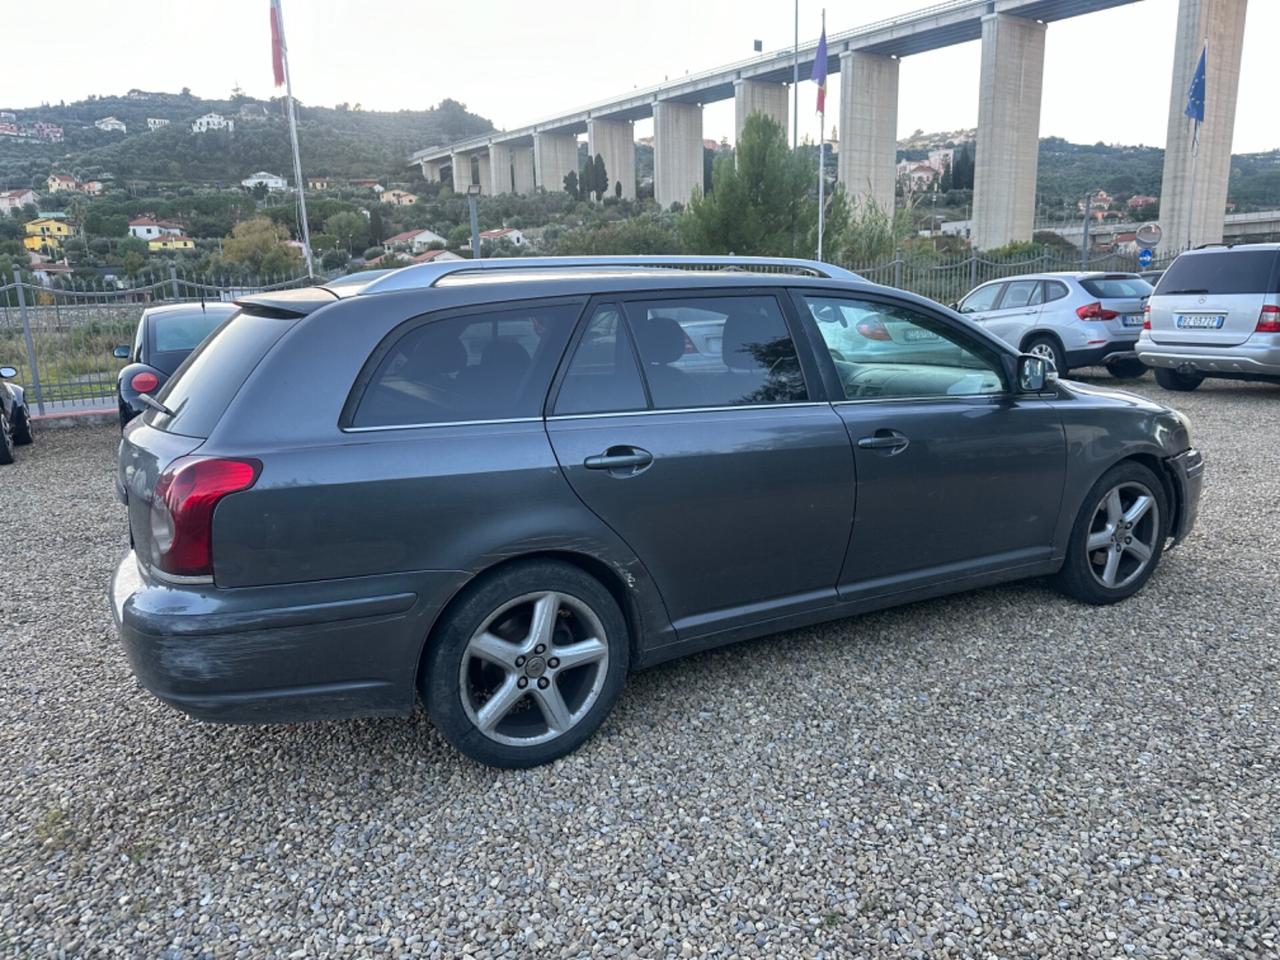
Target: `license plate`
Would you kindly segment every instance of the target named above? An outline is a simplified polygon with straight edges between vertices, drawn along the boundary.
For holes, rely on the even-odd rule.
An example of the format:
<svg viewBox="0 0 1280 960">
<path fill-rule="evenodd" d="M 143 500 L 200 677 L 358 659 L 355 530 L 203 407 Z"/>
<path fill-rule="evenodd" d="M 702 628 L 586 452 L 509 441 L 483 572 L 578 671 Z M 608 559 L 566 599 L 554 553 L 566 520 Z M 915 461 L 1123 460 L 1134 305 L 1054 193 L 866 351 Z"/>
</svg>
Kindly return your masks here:
<svg viewBox="0 0 1280 960">
<path fill-rule="evenodd" d="M 1176 320 L 1176 327 L 1181 328 L 1204 329 L 1220 329 L 1225 323 L 1226 315 L 1179 315 Z"/>
<path fill-rule="evenodd" d="M 1122 316 L 1122 322 L 1125 327 L 1133 327 L 1142 326 L 1144 318 L 1142 314 L 1130 314 Z"/>
<path fill-rule="evenodd" d="M 903 338 L 905 342 L 928 341 L 938 340 L 939 336 L 931 331 L 920 329 L 907 329 L 904 333 Z"/>
</svg>

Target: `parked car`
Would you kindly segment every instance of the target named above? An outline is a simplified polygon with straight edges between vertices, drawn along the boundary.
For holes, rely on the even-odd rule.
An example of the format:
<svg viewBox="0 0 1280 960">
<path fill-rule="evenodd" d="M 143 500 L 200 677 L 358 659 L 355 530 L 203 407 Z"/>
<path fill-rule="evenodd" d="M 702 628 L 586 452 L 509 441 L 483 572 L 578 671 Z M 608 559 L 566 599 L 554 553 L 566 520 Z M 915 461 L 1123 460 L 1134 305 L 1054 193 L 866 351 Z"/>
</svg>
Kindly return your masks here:
<svg viewBox="0 0 1280 960">
<path fill-rule="evenodd" d="M 1207 377 L 1280 383 L 1280 244 L 1271 243 L 1236 247 L 1214 246 L 1181 254 L 1166 271 L 1147 306 L 1146 322 L 1136 350 L 1143 362 L 1155 368 L 1156 381 L 1168 390 L 1187 391 L 1196 389 Z"/>
<path fill-rule="evenodd" d="M 121 429 L 148 408 L 141 395 L 154 396 L 192 351 L 220 324 L 239 309 L 232 303 L 210 302 L 187 302 L 153 307 L 144 310 L 138 324 L 132 346 L 122 345 L 113 348 L 113 357 L 131 361 L 120 370 L 117 379 L 117 397 Z"/>
<path fill-rule="evenodd" d="M 19 385 L 7 381 L 17 376 L 19 371 L 10 366 L 0 366 L 0 465 L 13 464 L 15 457 L 14 447 L 33 443 L 33 438 L 30 410 L 26 403 L 24 389 Z"/>
<path fill-rule="evenodd" d="M 541 259 L 413 265 L 359 290 L 314 288 L 253 297 L 193 355 L 121 441 L 116 488 L 127 509 L 132 542 L 109 588 L 115 621 L 136 676 L 158 697 L 200 719 L 264 723 L 412 712 L 420 694 L 441 733 L 467 756 L 502 767 L 541 764 L 579 747 L 606 718 L 629 671 L 722 644 L 1023 577 L 1051 576 L 1067 594 L 1094 605 L 1132 596 L 1195 522 L 1204 466 L 1182 414 L 1132 395 L 1058 381 L 1044 357 L 1023 354 L 952 310 L 825 265 L 799 262 L 809 276 L 744 272 L 759 262 L 735 258 L 736 273 L 662 269 L 601 270 L 605 259 Z M 837 317 L 846 310 L 894 330 L 870 350 L 849 352 Z M 684 365 L 687 322 L 719 327 L 719 362 Z M 744 669 L 770 659 L 766 646 L 745 656 Z"/>
<path fill-rule="evenodd" d="M 1143 306 L 1153 287 L 1134 273 L 1052 272 L 1007 278 L 979 285 L 958 304 L 958 310 L 1019 350 L 1051 360 L 1060 374 L 1065 375 L 1072 369 L 1103 364 L 1116 378 L 1139 378 L 1146 370 L 1134 351 L 1143 321 Z"/>
</svg>

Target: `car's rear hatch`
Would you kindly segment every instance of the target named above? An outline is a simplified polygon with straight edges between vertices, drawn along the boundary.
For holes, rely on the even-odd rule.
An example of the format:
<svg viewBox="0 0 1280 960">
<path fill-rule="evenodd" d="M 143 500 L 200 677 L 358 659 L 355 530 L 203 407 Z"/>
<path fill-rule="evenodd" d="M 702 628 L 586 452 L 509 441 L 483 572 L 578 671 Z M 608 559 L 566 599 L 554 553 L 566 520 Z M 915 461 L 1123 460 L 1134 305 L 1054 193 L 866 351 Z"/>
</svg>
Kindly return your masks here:
<svg viewBox="0 0 1280 960">
<path fill-rule="evenodd" d="M 1115 274 L 1098 274 L 1080 278 L 1080 284 L 1087 294 L 1097 298 L 1104 315 L 1115 314 L 1111 318 L 1100 321 L 1110 334 L 1117 338 L 1129 337 L 1136 340 L 1142 329 L 1144 308 L 1152 290 L 1150 284 L 1134 274 L 1119 273 Z"/>
<path fill-rule="evenodd" d="M 1280 253 L 1273 249 L 1222 248 L 1188 253 L 1177 258 L 1162 277 L 1150 301 L 1150 337 L 1156 343 L 1226 347 L 1242 343 L 1254 333 L 1264 304 L 1274 303 L 1279 286 Z"/>
</svg>

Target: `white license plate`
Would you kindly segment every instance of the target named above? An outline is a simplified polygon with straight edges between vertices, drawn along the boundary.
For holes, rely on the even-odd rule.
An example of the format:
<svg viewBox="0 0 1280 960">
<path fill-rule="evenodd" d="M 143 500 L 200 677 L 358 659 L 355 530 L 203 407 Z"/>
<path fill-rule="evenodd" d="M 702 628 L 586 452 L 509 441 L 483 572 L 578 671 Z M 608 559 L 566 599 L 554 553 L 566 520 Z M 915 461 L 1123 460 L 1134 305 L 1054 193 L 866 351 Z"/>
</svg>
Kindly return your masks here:
<svg viewBox="0 0 1280 960">
<path fill-rule="evenodd" d="M 1134 327 L 1141 326 L 1144 321 L 1143 314 L 1129 314 L 1122 316 L 1122 322 L 1125 327 Z"/>
<path fill-rule="evenodd" d="M 1226 315 L 1177 315 L 1176 326 L 1180 328 L 1203 329 L 1220 329 L 1225 323 Z"/>
</svg>

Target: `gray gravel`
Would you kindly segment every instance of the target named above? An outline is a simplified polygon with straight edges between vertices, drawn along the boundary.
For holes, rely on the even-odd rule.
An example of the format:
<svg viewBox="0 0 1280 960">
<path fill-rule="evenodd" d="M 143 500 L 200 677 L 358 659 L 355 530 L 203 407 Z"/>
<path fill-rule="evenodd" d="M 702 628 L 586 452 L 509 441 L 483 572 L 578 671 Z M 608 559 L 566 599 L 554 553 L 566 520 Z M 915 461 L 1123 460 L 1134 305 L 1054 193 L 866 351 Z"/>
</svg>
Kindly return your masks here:
<svg viewBox="0 0 1280 960">
<path fill-rule="evenodd" d="M 1259 957 L 1280 955 L 1280 577 L 1280 388 L 1214 383 L 1177 400 L 1211 461 L 1200 527 L 1136 601 L 1102 611 L 1072 604 L 1037 582 L 976 593 L 745 644 L 636 675 L 603 731 L 576 755 L 544 769 L 513 773 L 483 769 L 452 754 L 421 714 L 411 719 L 264 728 L 204 726 L 165 707 L 138 688 L 112 635 L 103 586 L 125 542 L 124 512 L 111 498 L 112 430 L 46 432 L 3 473 L 0 663 L 0 953 L 16 956 L 240 957 L 297 956 L 684 956 Z M 1139 391 L 1169 399 L 1147 379 Z"/>
</svg>

